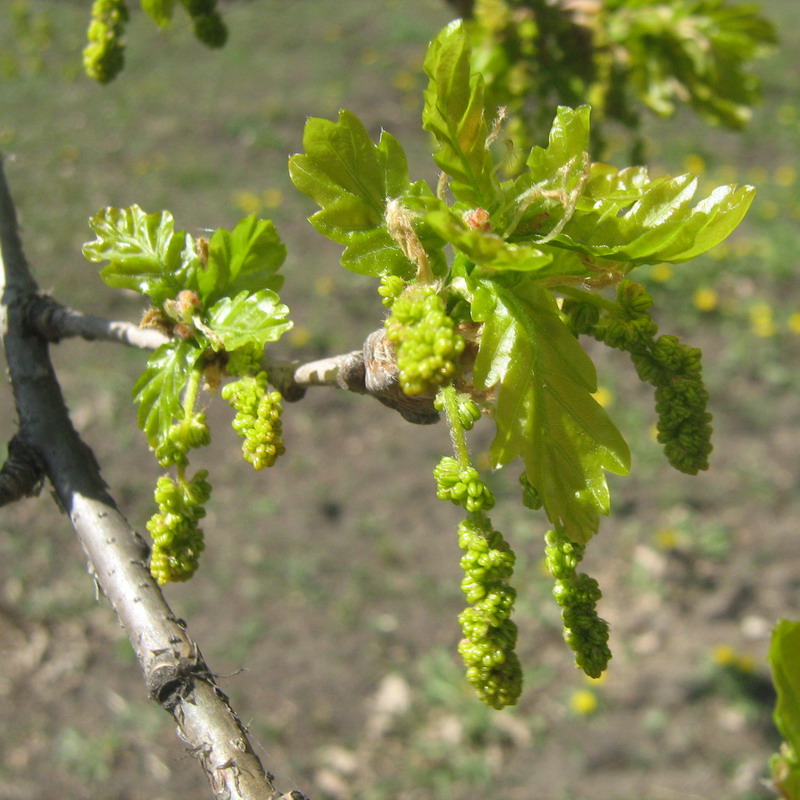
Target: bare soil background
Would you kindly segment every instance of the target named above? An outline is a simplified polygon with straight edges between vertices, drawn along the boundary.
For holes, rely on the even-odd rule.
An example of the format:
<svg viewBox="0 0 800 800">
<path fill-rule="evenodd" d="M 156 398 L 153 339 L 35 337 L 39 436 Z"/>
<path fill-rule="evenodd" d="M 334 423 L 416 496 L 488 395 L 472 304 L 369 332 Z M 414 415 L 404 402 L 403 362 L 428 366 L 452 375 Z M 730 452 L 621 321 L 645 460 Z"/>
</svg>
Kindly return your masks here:
<svg viewBox="0 0 800 800">
<path fill-rule="evenodd" d="M 262 757 L 284 790 L 297 787 L 316 800 L 670 800 L 674 798 L 766 800 L 767 759 L 778 743 L 770 718 L 773 697 L 765 661 L 771 627 L 778 618 L 800 616 L 797 334 L 756 335 L 746 309 L 763 300 L 783 320 L 800 307 L 797 271 L 798 188 L 785 187 L 793 199 L 773 217 L 757 212 L 739 236 L 757 242 L 755 251 L 740 246 L 723 272 L 709 261 L 677 268 L 694 274 L 680 285 L 652 283 L 664 328 L 704 348 L 717 439 L 710 472 L 691 479 L 669 470 L 651 437 L 651 398 L 622 357 L 593 350 L 614 416 L 634 446 L 634 477 L 611 480 L 614 509 L 584 563 L 603 588 L 602 613 L 611 623 L 614 658 L 606 680 L 591 685 L 574 669 L 541 563 L 545 519 L 520 508 L 514 468 L 492 478 L 499 502 L 492 518 L 518 552 L 516 615 L 527 688 L 518 708 L 500 713 L 482 707 L 464 684 L 455 650 L 461 598 L 456 508 L 436 500 L 431 469 L 450 446 L 445 426 L 415 427 L 373 401 L 329 389 L 314 391 L 283 414 L 287 453 L 268 474 L 256 474 L 241 460 L 224 403 L 210 403 L 215 442 L 196 462 L 211 469 L 215 488 L 206 523 L 207 550 L 198 576 L 166 592 L 258 741 Z M 30 260 L 41 285 L 64 303 L 109 317 L 137 319 L 138 299 L 105 288 L 79 249 L 91 236 L 85 219 L 106 204 L 171 209 L 182 228 L 229 226 L 250 209 L 272 217 L 289 247 L 284 293 L 297 326 L 276 350 L 308 359 L 356 348 L 383 317 L 373 283 L 338 268 L 338 249 L 321 239 L 304 219 L 315 209 L 289 186 L 285 157 L 299 150 L 306 116 L 334 117 L 339 105 L 357 112 L 376 135 L 383 126 L 408 147 L 412 174 L 436 181 L 419 121 L 424 45 L 449 18 L 444 4 L 428 0 L 371 4 L 309 0 L 234 4 L 226 10 L 232 34 L 226 50 L 209 55 L 180 27 L 160 34 L 139 14 L 131 21 L 127 69 L 112 86 L 98 88 L 76 74 L 87 9 L 80 3 L 33 2 L 30 8 L 54 21 L 40 66 L 16 42 L 16 69 L 0 79 L 0 141 Z M 107 605 L 96 593 L 71 529 L 46 492 L 1 512 L 0 539 L 0 800 L 171 800 L 208 795 L 200 772 L 175 736 L 168 717 L 149 702 L 132 652 Z M 94 449 L 119 506 L 139 531 L 153 510 L 151 492 L 158 470 L 138 430 L 129 391 L 145 358 L 111 345 L 64 342 L 53 353 L 76 425 Z M 797 6 L 763 2 L 784 36 L 782 50 L 761 68 L 767 95 L 749 134 L 711 132 L 685 118 L 651 128 L 654 163 L 675 172 L 691 153 L 741 182 L 796 166 L 800 124 L 784 109 L 797 107 Z M 712 271 L 724 305 L 704 316 L 692 308 L 692 293 Z M 7 391 L 0 398 L 0 433 L 6 441 L 14 431 L 13 400 Z M 488 432 L 477 430 L 472 442 L 477 455 L 488 449 Z"/>
</svg>

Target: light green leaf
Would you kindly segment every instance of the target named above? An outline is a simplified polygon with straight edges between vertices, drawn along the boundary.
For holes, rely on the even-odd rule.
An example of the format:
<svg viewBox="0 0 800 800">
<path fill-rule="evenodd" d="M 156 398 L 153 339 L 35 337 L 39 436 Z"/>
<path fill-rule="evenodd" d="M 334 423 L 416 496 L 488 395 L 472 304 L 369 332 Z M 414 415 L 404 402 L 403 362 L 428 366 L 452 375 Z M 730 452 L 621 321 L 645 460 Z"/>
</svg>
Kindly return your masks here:
<svg viewBox="0 0 800 800">
<path fill-rule="evenodd" d="M 229 352 L 249 344 L 253 344 L 263 348 L 265 343 L 277 341 L 281 335 L 291 328 L 293 323 L 287 320 L 288 312 L 287 306 L 281 303 L 277 294 L 269 289 L 265 289 L 252 294 L 244 290 L 234 298 L 226 297 L 217 302 L 207 313 L 207 323 L 219 339 L 219 343 Z M 212 341 L 212 348 L 219 349 L 218 344 Z"/>
<path fill-rule="evenodd" d="M 202 301 L 207 305 L 211 305 L 222 296 L 233 297 L 243 290 L 255 290 L 267 288 L 278 290 L 284 279 L 276 273 L 285 259 L 286 249 L 282 243 L 274 225 L 270 220 L 260 220 L 253 214 L 239 221 L 232 231 L 221 228 L 215 231 L 209 243 L 209 255 L 206 267 L 199 270 L 197 280 Z"/>
<path fill-rule="evenodd" d="M 303 142 L 305 153 L 293 156 L 289 163 L 290 175 L 297 188 L 315 200 L 322 209 L 310 218 L 311 223 L 324 235 L 347 248 L 342 259 L 343 266 L 358 273 L 376 276 L 394 274 L 410 278 L 416 270 L 385 228 L 386 199 L 400 195 L 409 185 L 405 157 L 397 141 L 384 132 L 377 147 L 372 141 L 360 120 L 349 111 L 342 110 L 336 123 L 318 118 L 309 119 L 305 128 Z"/>
<path fill-rule="evenodd" d="M 499 188 L 495 175 L 493 158 L 487 146 L 488 129 L 484 115 L 484 93 L 482 77 L 471 70 L 469 38 L 461 22 L 454 22 L 442 31 L 429 48 L 423 67 L 431 80 L 425 94 L 425 106 L 423 112 L 423 127 L 434 135 L 440 147 L 434 157 L 437 164 L 452 179 L 450 188 L 455 198 L 472 206 L 480 206 L 488 209 L 496 200 Z"/>
<path fill-rule="evenodd" d="M 539 492 L 550 521 L 563 526 L 565 534 L 574 541 L 586 542 L 598 531 L 599 515 L 609 512 L 609 495 L 604 471 L 626 474 L 630 466 L 630 452 L 623 438 L 592 394 L 597 389 L 594 365 L 561 320 L 556 303 L 548 291 L 523 278 L 515 281 L 500 278 L 493 280 L 477 279 L 473 284 L 473 318 L 484 323 L 474 374 L 477 389 L 494 392 L 496 435 L 489 452 L 494 465 L 499 468 L 521 455 L 529 481 Z"/>
<path fill-rule="evenodd" d="M 160 346 L 149 358 L 146 368 L 133 387 L 134 400 L 138 403 L 137 420 L 140 427 L 145 434 L 151 447 L 155 450 L 164 441 L 175 418 L 183 418 L 183 409 L 181 401 L 181 393 L 193 368 L 203 352 L 193 341 L 179 341 L 175 340 Z"/>
<path fill-rule="evenodd" d="M 132 289 L 150 296 L 154 304 L 159 304 L 165 299 L 174 295 L 181 287 L 178 283 L 175 274 L 182 267 L 181 252 L 184 246 L 184 232 L 174 232 L 173 216 L 168 212 L 147 214 L 138 205 L 127 208 L 106 208 L 90 219 L 89 224 L 98 239 L 84 245 L 83 252 L 88 260 L 96 262 L 109 261 L 108 265 L 101 270 L 100 275 L 110 287 Z"/>
<path fill-rule="evenodd" d="M 783 737 L 796 753 L 800 754 L 800 622 L 783 619 L 778 622 L 773 631 L 768 658 L 777 695 L 774 717 L 776 726 Z"/>
<path fill-rule="evenodd" d="M 550 244 L 556 247 L 564 247 L 595 258 L 612 260 L 629 269 L 637 265 L 661 262 L 679 263 L 693 258 L 719 244 L 739 225 L 756 194 L 752 186 L 720 186 L 693 207 L 691 203 L 697 188 L 697 180 L 689 174 L 649 181 L 644 170 L 622 170 L 614 176 L 611 168 L 604 165 L 593 165 L 590 178 L 585 187 L 574 214 L 561 233 Z"/>
<path fill-rule="evenodd" d="M 142 9 L 161 27 L 164 27 L 171 21 L 174 7 L 174 0 L 141 0 Z"/>
</svg>

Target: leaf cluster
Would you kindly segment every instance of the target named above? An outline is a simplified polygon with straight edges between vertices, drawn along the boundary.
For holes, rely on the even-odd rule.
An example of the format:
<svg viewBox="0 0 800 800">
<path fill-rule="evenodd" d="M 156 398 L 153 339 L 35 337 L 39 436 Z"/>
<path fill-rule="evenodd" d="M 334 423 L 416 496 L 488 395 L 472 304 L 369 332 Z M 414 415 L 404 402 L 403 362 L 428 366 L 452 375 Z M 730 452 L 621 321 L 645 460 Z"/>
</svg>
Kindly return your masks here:
<svg viewBox="0 0 800 800">
<path fill-rule="evenodd" d="M 304 138 L 305 152 L 289 160 L 293 182 L 321 206 L 310 221 L 322 233 L 345 247 L 341 265 L 358 273 L 383 278 L 384 297 L 399 295 L 399 286 L 387 289 L 387 280 L 423 285 L 439 293 L 458 330 L 468 336 L 471 362 L 452 380 L 479 400 L 492 417 L 497 431 L 489 452 L 494 467 L 502 467 L 519 456 L 549 518 L 573 541 L 585 542 L 598 530 L 599 516 L 610 510 L 605 472 L 627 473 L 631 456 L 624 439 L 593 395 L 597 387 L 595 367 L 564 320 L 559 296 L 579 285 L 596 290 L 615 285 L 640 264 L 687 261 L 723 240 L 739 223 L 753 199 L 753 187 L 722 186 L 694 204 L 698 181 L 690 174 L 651 179 L 643 167 L 619 169 L 589 160 L 589 107 L 558 108 L 546 147 L 533 147 L 519 176 L 506 180 L 499 178 L 501 163 L 494 157 L 483 80 L 474 67 L 466 28 L 454 22 L 433 42 L 424 64 L 429 79 L 422 122 L 437 144 L 434 159 L 443 176 L 435 190 L 424 181 L 411 182 L 400 144 L 385 131 L 375 145 L 361 122 L 350 112 L 341 112 L 337 122 L 309 119 Z"/>
<path fill-rule="evenodd" d="M 145 318 L 150 325 L 162 327 L 173 338 L 154 352 L 133 390 L 139 406 L 138 421 L 154 451 L 168 438 L 173 423 L 185 416 L 182 391 L 193 371 L 210 370 L 238 351 L 255 348 L 259 353 L 267 342 L 275 342 L 290 326 L 287 308 L 276 294 L 284 279 L 277 272 L 285 257 L 285 249 L 272 222 L 251 216 L 242 219 L 232 230 L 217 229 L 209 240 L 195 238 L 181 230 L 175 230 L 173 216 L 166 211 L 148 214 L 136 205 L 128 208 L 106 208 L 89 221 L 97 239 L 84 245 L 84 255 L 92 262 L 108 262 L 99 274 L 110 287 L 136 291 L 150 298 L 152 313 Z"/>
<path fill-rule="evenodd" d="M 515 138 L 528 141 L 545 132 L 557 101 L 572 105 L 587 101 L 593 106 L 596 124 L 612 119 L 634 131 L 639 125 L 643 108 L 663 117 L 671 116 L 682 105 L 688 106 L 707 122 L 738 130 L 750 120 L 751 108 L 760 98 L 760 85 L 752 69 L 752 60 L 765 55 L 776 41 L 775 31 L 756 4 L 711 0 L 611 0 L 604 2 L 554 3 L 549 0 L 473 0 L 468 29 L 473 48 L 473 67 L 485 77 L 492 107 L 506 106 L 514 116 Z"/>
</svg>

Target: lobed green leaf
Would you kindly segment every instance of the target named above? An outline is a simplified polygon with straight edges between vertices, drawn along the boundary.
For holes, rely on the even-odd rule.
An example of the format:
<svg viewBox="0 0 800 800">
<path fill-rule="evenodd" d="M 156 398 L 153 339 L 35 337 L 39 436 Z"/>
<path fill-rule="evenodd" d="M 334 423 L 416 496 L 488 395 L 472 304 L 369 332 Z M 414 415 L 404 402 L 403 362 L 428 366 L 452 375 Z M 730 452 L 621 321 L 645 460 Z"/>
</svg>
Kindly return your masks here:
<svg viewBox="0 0 800 800">
<path fill-rule="evenodd" d="M 492 156 L 487 146 L 488 129 L 484 115 L 484 93 L 482 76 L 471 69 L 469 39 L 462 23 L 458 20 L 444 29 L 430 46 L 423 66 L 430 79 L 425 95 L 425 104 L 423 112 L 423 127 L 434 135 L 440 148 L 434 156 L 438 166 L 452 179 L 450 188 L 455 198 L 470 205 L 488 208 L 494 203 L 499 189 Z"/>
<path fill-rule="evenodd" d="M 289 164 L 290 175 L 296 187 L 316 201 L 321 208 L 309 221 L 324 235 L 337 243 L 346 245 L 341 264 L 356 273 L 377 276 L 393 274 L 411 278 L 415 268 L 386 229 L 385 218 L 387 198 L 399 196 L 410 187 L 405 156 L 398 142 L 389 133 L 383 132 L 377 147 L 372 141 L 360 120 L 348 110 L 342 110 L 336 123 L 318 118 L 310 118 L 305 127 L 303 142 L 305 152 L 291 157 Z"/>
<path fill-rule="evenodd" d="M 176 273 L 181 268 L 186 233 L 175 232 L 173 217 L 168 211 L 146 214 L 138 205 L 127 208 L 106 208 L 90 219 L 89 223 L 97 238 L 83 246 L 84 257 L 95 262 L 110 261 L 100 272 L 102 279 L 113 288 L 131 289 L 150 296 L 154 304 L 159 304 L 182 288 L 176 278 Z"/>
<path fill-rule="evenodd" d="M 561 319 L 551 293 L 526 279 L 510 280 L 506 277 L 489 280 L 473 277 L 472 318 L 485 324 L 473 373 L 477 389 L 494 392 L 496 435 L 489 452 L 494 466 L 499 468 L 521 455 L 528 480 L 537 489 L 551 522 L 563 526 L 566 537 L 584 543 L 598 531 L 599 515 L 609 513 L 609 495 L 604 471 L 626 474 L 631 464 L 628 446 L 608 416 L 591 394 L 597 389 L 594 365 Z"/>
<path fill-rule="evenodd" d="M 133 398 L 138 404 L 137 419 L 139 426 L 146 436 L 151 447 L 155 450 L 166 438 L 174 420 L 183 417 L 183 408 L 180 396 L 190 374 L 203 352 L 195 342 L 175 340 L 158 347 L 148 360 L 146 368 L 133 387 Z"/>
<path fill-rule="evenodd" d="M 206 306 L 210 306 L 223 296 L 234 297 L 244 290 L 253 291 L 266 288 L 277 290 L 283 285 L 283 276 L 276 274 L 286 257 L 286 250 L 272 221 L 259 219 L 253 214 L 239 221 L 232 231 L 221 228 L 216 230 L 209 241 L 208 260 L 204 268 L 197 269 L 197 282 L 201 299 Z"/>
<path fill-rule="evenodd" d="M 230 352 L 246 345 L 255 345 L 262 349 L 266 342 L 275 342 L 294 324 L 287 319 L 289 308 L 280 302 L 278 295 L 270 289 L 264 289 L 252 294 L 245 290 L 233 298 L 225 297 L 218 301 L 207 313 L 207 321 L 209 326 L 219 339 L 219 344 L 212 340 L 211 344 L 214 349 L 220 349 L 220 345 Z"/>
<path fill-rule="evenodd" d="M 777 698 L 774 714 L 775 724 L 782 736 L 795 752 L 800 754 L 800 622 L 783 619 L 778 622 L 773 631 L 768 657 L 771 669 L 773 682 L 777 693 Z"/>
</svg>

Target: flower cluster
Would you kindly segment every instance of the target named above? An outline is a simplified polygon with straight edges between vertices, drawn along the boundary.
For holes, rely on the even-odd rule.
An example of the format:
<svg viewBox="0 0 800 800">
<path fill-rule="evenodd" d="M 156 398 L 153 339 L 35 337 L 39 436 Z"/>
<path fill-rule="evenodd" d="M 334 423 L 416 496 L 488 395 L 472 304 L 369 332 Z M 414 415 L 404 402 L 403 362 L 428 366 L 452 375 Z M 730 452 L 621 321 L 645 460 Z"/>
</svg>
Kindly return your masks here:
<svg viewBox="0 0 800 800">
<path fill-rule="evenodd" d="M 210 442 L 210 430 L 204 413 L 193 413 L 183 421 L 171 426 L 167 435 L 155 451 L 155 455 L 159 465 L 165 468 L 174 465 L 185 467 L 188 463 L 188 450 L 207 446 Z"/>
<path fill-rule="evenodd" d="M 153 540 L 150 562 L 150 571 L 155 580 L 162 585 L 172 581 L 185 581 L 192 577 L 198 566 L 199 553 L 204 549 L 203 533 L 197 522 L 205 516 L 204 505 L 211 495 L 211 486 L 207 480 L 207 471 L 201 470 L 189 481 L 179 478 L 177 482 L 165 475 L 158 479 L 154 495 L 160 510 L 148 521 L 146 526 Z"/>
<path fill-rule="evenodd" d="M 242 447 L 243 458 L 257 470 L 273 466 L 277 458 L 285 452 L 282 436 L 281 416 L 282 412 L 282 400 L 279 392 L 268 392 L 266 373 L 262 371 L 254 376 L 246 376 L 223 387 L 221 395 L 237 412 L 232 424 L 233 429 L 244 439 Z"/>
<path fill-rule="evenodd" d="M 515 557 L 501 533 L 492 529 L 491 523 L 468 519 L 459 525 L 459 546 L 466 551 L 460 562 L 465 574 L 461 587 L 471 605 L 458 616 L 464 637 L 458 649 L 466 667 L 466 679 L 472 684 L 482 701 L 497 709 L 516 704 L 522 688 L 522 671 L 515 649 L 517 629 L 510 616 L 516 595 L 515 590 L 507 583 L 514 569 Z"/>
<path fill-rule="evenodd" d="M 477 470 L 471 466 L 461 466 L 457 460 L 451 457 L 443 457 L 435 468 L 433 473 L 437 483 L 437 498 L 444 500 L 448 500 L 464 508 L 469 512 L 474 512 L 491 509 L 495 503 L 494 495 L 488 487 L 483 483 Z"/>
<path fill-rule="evenodd" d="M 227 39 L 227 30 L 222 18 L 216 8 L 217 0 L 180 0 L 193 20 L 195 37 L 210 48 L 218 48 L 223 46 Z"/>
<path fill-rule="evenodd" d="M 83 52 L 83 62 L 85 71 L 88 76 L 102 83 L 109 83 L 124 68 L 124 49 L 123 36 L 125 25 L 129 17 L 129 12 L 125 0 L 95 0 L 91 13 L 91 19 L 87 33 L 88 42 Z"/>
<path fill-rule="evenodd" d="M 381 278 L 380 285 L 378 289 L 382 304 L 390 309 L 394 302 L 402 293 L 406 287 L 406 283 L 401 277 L 393 275 L 389 275 Z"/>
<path fill-rule="evenodd" d="M 481 411 L 479 407 L 469 395 L 464 393 L 456 393 L 452 410 L 456 417 L 456 420 L 463 430 L 469 431 L 473 428 L 475 423 L 481 416 Z M 444 395 L 441 391 L 434 399 L 434 407 L 439 411 L 446 410 L 446 403 Z"/>
<path fill-rule="evenodd" d="M 623 280 L 618 286 L 616 307 L 601 311 L 589 302 L 566 300 L 563 310 L 574 333 L 591 335 L 609 346 L 629 352 L 639 378 L 655 387 L 658 438 L 670 463 L 677 469 L 689 475 L 708 468 L 708 458 L 711 451 L 711 414 L 707 411 L 708 393 L 703 383 L 700 350 L 684 344 L 675 336 L 665 335 L 656 337 L 657 326 L 648 312 L 653 300 L 643 287 L 629 280 Z"/>
<path fill-rule="evenodd" d="M 395 346 L 400 384 L 405 394 L 411 396 L 433 393 L 437 388 L 451 379 L 457 371 L 457 363 L 464 348 L 464 340 L 454 329 L 454 321 L 447 315 L 445 302 L 431 287 L 413 287 L 393 301 L 392 312 L 385 322 L 386 337 Z"/>
<path fill-rule="evenodd" d="M 596 613 L 596 604 L 602 595 L 596 580 L 583 573 L 576 573 L 577 566 L 583 557 L 585 546 L 571 541 L 555 529 L 546 534 L 545 563 L 547 568 L 556 579 L 553 594 L 562 611 L 563 632 L 565 641 L 576 654 L 576 665 L 590 677 L 597 678 L 606 668 L 611 655 L 608 645 L 608 624 Z"/>
</svg>

